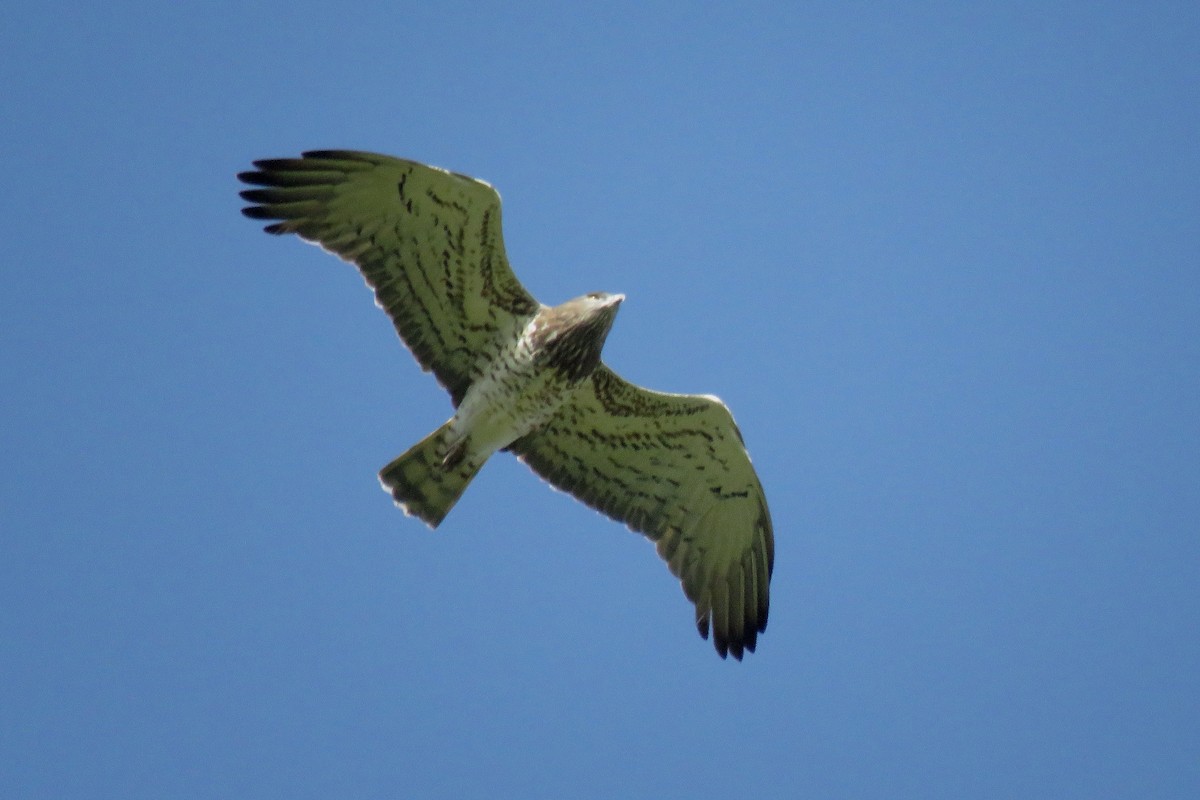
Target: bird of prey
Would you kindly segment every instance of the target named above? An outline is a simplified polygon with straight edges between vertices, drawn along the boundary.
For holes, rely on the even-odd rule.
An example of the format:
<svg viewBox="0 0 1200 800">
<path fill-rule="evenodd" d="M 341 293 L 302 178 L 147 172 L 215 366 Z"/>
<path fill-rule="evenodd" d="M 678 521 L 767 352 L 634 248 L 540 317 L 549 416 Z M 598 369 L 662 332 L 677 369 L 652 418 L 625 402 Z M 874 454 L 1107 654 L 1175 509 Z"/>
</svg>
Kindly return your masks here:
<svg viewBox="0 0 1200 800">
<path fill-rule="evenodd" d="M 490 184 L 435 167 L 381 155 L 351 151 L 311 151 L 298 158 L 260 160 L 238 179 L 257 188 L 242 191 L 247 217 L 273 221 L 264 228 L 270 234 L 293 233 L 356 265 L 423 370 L 432 371 L 451 397 L 455 412 L 445 424 L 381 470 L 379 480 L 405 512 L 436 528 L 489 456 L 498 450 L 511 451 L 546 481 L 652 540 L 692 603 L 700 636 L 712 639 L 721 658 L 753 650 L 767 623 L 773 556 L 773 531 L 764 493 L 728 408 L 714 396 L 657 393 L 625 381 L 601 361 L 601 350 L 623 295 L 593 292 L 552 307 L 541 304 L 521 286 L 508 264 L 502 240 L 500 197 Z"/>
</svg>

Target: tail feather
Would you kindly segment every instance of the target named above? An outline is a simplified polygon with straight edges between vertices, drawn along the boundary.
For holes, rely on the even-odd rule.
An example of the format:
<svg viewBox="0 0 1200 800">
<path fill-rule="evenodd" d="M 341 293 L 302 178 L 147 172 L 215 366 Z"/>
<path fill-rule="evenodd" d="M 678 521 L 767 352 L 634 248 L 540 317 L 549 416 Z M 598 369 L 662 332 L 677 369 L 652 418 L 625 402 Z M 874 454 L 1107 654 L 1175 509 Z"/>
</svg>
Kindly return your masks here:
<svg viewBox="0 0 1200 800">
<path fill-rule="evenodd" d="M 449 421 L 382 469 L 379 474 L 380 481 L 406 513 L 418 517 L 435 529 L 461 496 L 466 487 L 480 469 L 486 458 L 468 459 L 459 451 L 449 453 L 445 440 L 450 426 Z"/>
</svg>

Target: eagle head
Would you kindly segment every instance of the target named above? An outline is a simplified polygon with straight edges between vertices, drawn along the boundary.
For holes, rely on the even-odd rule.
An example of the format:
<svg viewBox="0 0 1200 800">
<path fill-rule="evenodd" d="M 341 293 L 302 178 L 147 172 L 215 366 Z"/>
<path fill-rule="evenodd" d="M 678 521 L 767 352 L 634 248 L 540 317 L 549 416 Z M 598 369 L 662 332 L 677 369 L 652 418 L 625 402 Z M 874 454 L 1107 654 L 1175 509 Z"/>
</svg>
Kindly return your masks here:
<svg viewBox="0 0 1200 800">
<path fill-rule="evenodd" d="M 540 360 L 563 373 L 573 382 L 583 380 L 599 365 L 603 346 L 624 295 L 601 292 L 592 292 L 551 308 L 543 308 L 534 326 L 534 348 Z"/>
</svg>

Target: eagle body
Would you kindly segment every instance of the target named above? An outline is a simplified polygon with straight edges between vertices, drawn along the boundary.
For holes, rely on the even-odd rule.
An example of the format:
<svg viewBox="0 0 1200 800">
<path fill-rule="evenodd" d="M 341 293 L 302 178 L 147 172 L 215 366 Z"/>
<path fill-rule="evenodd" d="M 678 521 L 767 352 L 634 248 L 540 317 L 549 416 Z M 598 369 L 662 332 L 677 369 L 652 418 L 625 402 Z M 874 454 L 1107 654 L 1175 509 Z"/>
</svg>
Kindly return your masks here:
<svg viewBox="0 0 1200 800">
<path fill-rule="evenodd" d="M 599 363 L 601 350 L 623 295 L 592 293 L 556 307 L 540 309 L 515 341 L 502 348 L 471 384 L 451 421 L 449 446 L 453 448 L 467 441 L 466 454 L 487 456 L 545 423 Z"/>
<path fill-rule="evenodd" d="M 542 307 L 514 341 L 504 343 L 472 381 L 454 415 L 443 426 L 381 471 L 381 481 L 401 508 L 436 528 L 489 456 L 546 423 L 600 363 L 600 352 L 623 296 L 595 292 L 552 308 Z"/>
<path fill-rule="evenodd" d="M 433 373 L 447 390 L 455 410 L 450 419 L 380 471 L 380 480 L 401 508 L 436 528 L 486 461 L 497 449 L 510 451 L 551 484 L 650 538 L 695 607 L 695 626 L 723 657 L 753 651 L 767 622 L 774 551 L 773 529 L 764 494 L 729 409 L 714 396 L 659 393 L 626 382 L 602 362 L 602 349 L 624 296 L 595 292 L 552 307 L 541 304 L 523 288 L 509 267 L 502 243 L 499 194 L 483 181 L 410 161 L 355 151 L 312 151 L 299 158 L 263 160 L 237 177 L 256 188 L 242 191 L 248 217 L 273 221 L 264 229 L 271 234 L 295 233 L 355 264 L 421 367 Z"/>
</svg>

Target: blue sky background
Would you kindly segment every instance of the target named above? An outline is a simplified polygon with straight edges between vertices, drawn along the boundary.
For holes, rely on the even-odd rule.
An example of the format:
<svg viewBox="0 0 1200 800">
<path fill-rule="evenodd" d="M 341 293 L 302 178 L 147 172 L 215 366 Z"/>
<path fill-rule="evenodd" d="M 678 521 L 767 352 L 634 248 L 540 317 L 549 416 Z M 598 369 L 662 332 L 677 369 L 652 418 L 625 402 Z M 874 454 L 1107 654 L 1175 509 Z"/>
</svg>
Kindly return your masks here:
<svg viewBox="0 0 1200 800">
<path fill-rule="evenodd" d="M 565 4 L 389 3 L 39 3 L 14 13 L 0 31 L 3 269 L 0 279 L 0 453 L 0 792 L 6 797 L 462 797 L 1179 798 L 1200 796 L 1200 13 L 1195 3 L 995 3 Z M 267 236 L 240 215 L 234 175 L 252 160 L 315 148 L 362 148 L 405 156 L 486 178 L 503 193 L 508 253 L 524 283 L 547 303 L 595 289 L 627 293 L 605 357 L 624 376 L 663 390 L 718 393 L 733 408 L 770 498 L 778 542 L 770 627 L 746 662 L 722 662 L 694 632 L 689 605 L 648 542 L 544 485 L 511 457 L 496 457 L 436 534 L 393 509 L 374 473 L 449 415 L 448 399 L 403 349 L 352 269 L 312 247 Z"/>
</svg>

